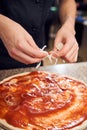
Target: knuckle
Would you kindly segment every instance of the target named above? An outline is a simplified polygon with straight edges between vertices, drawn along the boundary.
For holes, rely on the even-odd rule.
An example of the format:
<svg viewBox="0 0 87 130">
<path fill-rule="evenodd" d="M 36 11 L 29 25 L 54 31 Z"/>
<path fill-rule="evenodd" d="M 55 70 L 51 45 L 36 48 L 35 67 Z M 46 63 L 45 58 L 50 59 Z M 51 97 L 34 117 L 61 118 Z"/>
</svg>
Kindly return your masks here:
<svg viewBox="0 0 87 130">
<path fill-rule="evenodd" d="M 16 52 L 15 48 L 11 48 L 10 52 L 9 50 L 9 54 L 12 58 L 15 54 L 16 56 Z"/>
<path fill-rule="evenodd" d="M 79 45 L 77 43 L 76 45 L 76 49 L 78 52 L 79 48 Z"/>
<path fill-rule="evenodd" d="M 18 49 L 22 49 L 23 48 L 22 41 L 21 43 L 18 39 L 16 46 Z"/>
<path fill-rule="evenodd" d="M 78 47 L 79 47 L 78 43 L 76 42 L 78 41 L 75 41 L 75 45 Z"/>
<path fill-rule="evenodd" d="M 79 44 L 77 47 L 78 51 L 79 49 Z"/>
</svg>

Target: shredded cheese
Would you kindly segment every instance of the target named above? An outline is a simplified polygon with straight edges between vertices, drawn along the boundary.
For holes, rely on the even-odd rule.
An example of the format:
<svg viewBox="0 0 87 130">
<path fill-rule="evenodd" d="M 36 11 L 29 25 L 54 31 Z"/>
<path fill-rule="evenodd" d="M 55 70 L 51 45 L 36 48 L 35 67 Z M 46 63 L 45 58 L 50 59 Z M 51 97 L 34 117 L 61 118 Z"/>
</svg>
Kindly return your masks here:
<svg viewBox="0 0 87 130">
<path fill-rule="evenodd" d="M 49 55 L 47 51 L 45 51 L 47 53 L 47 57 L 52 65 L 53 58 L 54 60 L 55 58 L 55 63 L 53 64 L 57 64 L 58 59 L 52 56 L 52 54 Z M 40 67 L 41 63 L 42 62 L 39 62 L 36 67 L 37 70 L 39 67 Z M 44 50 L 46 47 L 46 46 L 45 44 L 41 50 L 42 51 L 44 51 Z M 45 58 L 46 58 L 46 57 L 45 56 Z M 44 60 L 44 59 L 43 58 L 43 60 Z"/>
</svg>

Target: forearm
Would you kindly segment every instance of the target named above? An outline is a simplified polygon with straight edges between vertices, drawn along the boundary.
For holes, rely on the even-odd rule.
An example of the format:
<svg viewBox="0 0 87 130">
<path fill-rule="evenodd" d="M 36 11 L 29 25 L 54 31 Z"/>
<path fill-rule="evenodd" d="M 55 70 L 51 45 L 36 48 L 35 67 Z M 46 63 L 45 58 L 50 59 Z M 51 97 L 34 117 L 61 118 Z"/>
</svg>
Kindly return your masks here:
<svg viewBox="0 0 87 130">
<path fill-rule="evenodd" d="M 0 15 L 0 36 L 1 40 L 3 35 L 4 37 L 4 32 L 9 32 L 10 30 L 8 28 L 10 25 L 11 27 L 11 20 L 7 17 L 1 14 Z M 8 30 L 8 31 L 7 31 L 7 30 Z"/>
<path fill-rule="evenodd" d="M 11 29 L 12 28 L 15 27 L 13 25 L 14 21 L 5 16 L 1 14 L 0 15 L 0 39 L 3 31 L 3 30 L 7 31 L 11 31 L 9 29 L 9 25 Z"/>
<path fill-rule="evenodd" d="M 0 39 L 1 37 L 3 27 L 3 23 L 4 21 L 3 16 L 4 15 L 0 14 Z"/>
<path fill-rule="evenodd" d="M 59 3 L 60 1 L 60 6 L 59 13 L 62 26 L 63 24 L 67 24 L 65 25 L 69 27 L 67 28 L 70 28 L 75 34 L 74 27 L 75 23 L 76 11 L 76 4 L 74 0 L 60 0 Z"/>
</svg>

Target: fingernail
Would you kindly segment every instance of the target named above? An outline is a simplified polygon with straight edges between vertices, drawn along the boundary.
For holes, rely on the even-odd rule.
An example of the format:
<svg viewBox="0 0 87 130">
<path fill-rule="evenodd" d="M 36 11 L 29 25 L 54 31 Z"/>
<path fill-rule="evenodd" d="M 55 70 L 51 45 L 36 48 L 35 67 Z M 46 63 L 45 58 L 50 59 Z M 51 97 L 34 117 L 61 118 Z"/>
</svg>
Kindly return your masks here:
<svg viewBox="0 0 87 130">
<path fill-rule="evenodd" d="M 63 43 L 61 42 L 56 45 L 56 49 L 61 50 L 63 47 Z"/>
</svg>

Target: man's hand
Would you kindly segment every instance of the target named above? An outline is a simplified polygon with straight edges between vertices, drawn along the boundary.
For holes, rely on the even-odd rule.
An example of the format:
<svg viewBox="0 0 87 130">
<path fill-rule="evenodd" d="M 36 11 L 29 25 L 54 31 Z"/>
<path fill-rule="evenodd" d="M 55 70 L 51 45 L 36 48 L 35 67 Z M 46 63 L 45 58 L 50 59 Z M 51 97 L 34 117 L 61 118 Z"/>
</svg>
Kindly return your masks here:
<svg viewBox="0 0 87 130">
<path fill-rule="evenodd" d="M 0 15 L 0 37 L 2 40 L 4 44 L 7 49 L 8 52 L 11 57 L 21 62 L 26 64 L 30 64 L 38 62 L 42 60 L 42 58 L 43 58 L 48 54 L 43 51 L 42 52 L 35 43 L 31 35 L 29 34 L 28 33 L 24 28 L 17 23 L 6 17 L 2 15 Z"/>
<path fill-rule="evenodd" d="M 79 50 L 78 44 L 75 38 L 75 33 L 73 32 L 72 31 L 70 28 L 67 27 L 69 26 L 63 25 L 57 33 L 56 36 L 54 44 L 54 49 L 50 52 L 53 56 L 57 57 L 61 57 L 62 58 L 66 61 L 72 63 L 72 62 L 76 62 L 77 61 L 78 53 L 78 48 Z M 57 46 L 59 46 L 57 45 L 61 43 L 63 43 L 63 46 L 61 50 L 58 50 Z"/>
<path fill-rule="evenodd" d="M 51 52 L 54 56 L 59 57 L 61 57 L 68 62 L 75 62 L 77 61 L 78 53 L 78 48 L 79 50 L 78 44 L 75 38 L 75 31 L 74 27 L 75 23 L 76 11 L 76 5 L 75 0 L 59 0 L 59 6 L 60 4 L 59 8 L 60 6 L 59 12 L 60 16 L 61 26 L 60 30 L 57 32 L 54 44 L 54 48 L 52 52 Z M 57 48 L 57 43 L 58 45 L 61 41 L 63 43 L 63 47 L 62 49 L 58 51 Z"/>
</svg>

